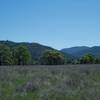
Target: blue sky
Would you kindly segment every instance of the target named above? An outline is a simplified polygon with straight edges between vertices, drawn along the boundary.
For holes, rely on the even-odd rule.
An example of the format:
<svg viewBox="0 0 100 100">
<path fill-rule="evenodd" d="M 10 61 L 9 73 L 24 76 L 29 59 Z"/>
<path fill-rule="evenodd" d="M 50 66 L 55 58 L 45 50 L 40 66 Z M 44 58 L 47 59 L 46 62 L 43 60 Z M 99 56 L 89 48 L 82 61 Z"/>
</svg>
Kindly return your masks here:
<svg viewBox="0 0 100 100">
<path fill-rule="evenodd" d="M 36 42 L 53 47 L 59 49 L 67 47 L 78 46 L 91 46 L 100 45 L 100 0 L 0 0 L 0 40 L 10 40 L 18 42 L 22 41 L 29 42 Z"/>
</svg>

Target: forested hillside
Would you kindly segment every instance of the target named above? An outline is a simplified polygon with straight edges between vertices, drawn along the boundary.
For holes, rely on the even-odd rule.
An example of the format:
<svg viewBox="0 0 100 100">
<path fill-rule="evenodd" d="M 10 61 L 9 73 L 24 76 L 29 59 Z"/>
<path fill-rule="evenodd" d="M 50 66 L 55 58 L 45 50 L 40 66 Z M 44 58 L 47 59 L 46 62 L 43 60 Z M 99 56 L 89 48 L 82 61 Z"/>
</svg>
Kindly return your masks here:
<svg viewBox="0 0 100 100">
<path fill-rule="evenodd" d="M 40 64 L 41 60 L 40 62 L 40 58 L 44 55 L 43 54 L 48 51 L 52 51 L 55 52 L 51 54 L 55 54 L 52 56 L 57 56 L 55 55 L 60 53 L 62 55 L 63 53 L 63 56 L 66 56 L 64 57 L 69 59 L 70 57 L 71 56 L 67 54 L 53 48 L 46 46 L 36 43 L 20 42 L 18 43 L 10 41 L 0 41 L 0 62 L 1 62 L 0 64 L 3 65 L 13 64 L 10 60 L 12 59 L 15 65 L 16 64 L 20 65 L 25 64 L 23 65 L 28 64 Z M 28 58 L 31 59 L 30 62 L 26 63 Z M 52 57 L 50 58 L 54 59 Z M 57 52 L 58 52 L 58 53 L 54 53 Z"/>
<path fill-rule="evenodd" d="M 52 65 L 69 64 L 91 64 L 100 63 L 100 47 L 91 47 L 93 48 L 85 47 L 75 47 L 67 49 L 63 49 L 60 51 L 53 48 L 36 43 L 20 42 L 18 43 L 10 41 L 0 41 L 0 65 L 28 65 L 39 64 Z"/>
</svg>

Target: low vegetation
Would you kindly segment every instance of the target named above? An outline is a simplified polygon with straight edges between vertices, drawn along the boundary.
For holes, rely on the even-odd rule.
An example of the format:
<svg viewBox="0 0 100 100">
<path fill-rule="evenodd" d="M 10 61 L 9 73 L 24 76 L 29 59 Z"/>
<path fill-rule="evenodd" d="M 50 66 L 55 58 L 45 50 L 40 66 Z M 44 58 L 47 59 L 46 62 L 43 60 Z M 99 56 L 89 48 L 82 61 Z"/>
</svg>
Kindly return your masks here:
<svg viewBox="0 0 100 100">
<path fill-rule="evenodd" d="M 91 64 L 93 65 L 69 65 L 59 66 L 61 65 L 55 66 L 14 66 L 0 66 L 0 100 L 100 100 L 100 65 L 95 65 Z"/>
</svg>

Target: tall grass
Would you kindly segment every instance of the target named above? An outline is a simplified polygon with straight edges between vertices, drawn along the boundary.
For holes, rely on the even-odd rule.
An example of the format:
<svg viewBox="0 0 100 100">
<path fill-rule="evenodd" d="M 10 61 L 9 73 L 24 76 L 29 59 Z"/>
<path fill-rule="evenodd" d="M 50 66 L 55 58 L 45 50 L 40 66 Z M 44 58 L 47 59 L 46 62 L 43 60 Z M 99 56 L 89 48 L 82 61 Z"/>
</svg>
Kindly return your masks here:
<svg viewBox="0 0 100 100">
<path fill-rule="evenodd" d="M 0 66 L 0 100 L 100 100 L 100 65 L 66 65 L 64 66 Z"/>
</svg>

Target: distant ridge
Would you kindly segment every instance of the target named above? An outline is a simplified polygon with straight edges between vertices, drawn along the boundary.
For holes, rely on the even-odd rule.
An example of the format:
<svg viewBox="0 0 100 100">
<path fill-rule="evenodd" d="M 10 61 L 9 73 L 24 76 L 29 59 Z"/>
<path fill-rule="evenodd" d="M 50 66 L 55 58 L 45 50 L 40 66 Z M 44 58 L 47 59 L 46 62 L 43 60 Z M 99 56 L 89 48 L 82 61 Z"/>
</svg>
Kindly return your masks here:
<svg viewBox="0 0 100 100">
<path fill-rule="evenodd" d="M 89 53 L 95 56 L 100 56 L 100 46 L 86 47 L 88 46 L 76 46 L 78 47 L 65 48 L 61 50 L 62 52 L 70 54 L 74 56 L 75 57 L 80 57 L 84 55 Z"/>
<path fill-rule="evenodd" d="M 11 48 L 13 48 L 19 45 L 23 45 L 27 46 L 27 47 L 31 54 L 33 59 L 38 60 L 41 56 L 46 50 L 55 50 L 64 54 L 66 57 L 71 58 L 82 57 L 84 55 L 89 53 L 95 56 L 100 56 L 100 46 L 95 46 L 91 47 L 85 46 L 78 46 L 69 48 L 65 48 L 61 50 L 58 50 L 51 47 L 42 45 L 43 44 L 36 43 L 32 42 L 34 43 L 23 42 L 19 42 L 7 41 L 9 40 L 5 41 L 1 40 L 3 41 L 0 41 L 0 44 L 4 44 L 10 47 Z"/>
</svg>

